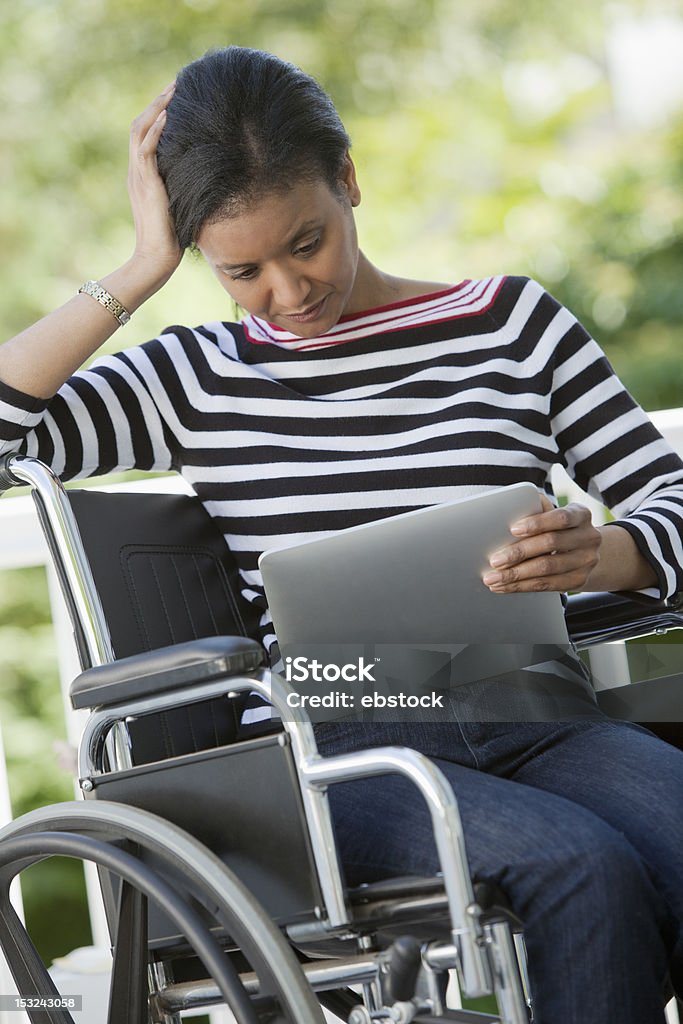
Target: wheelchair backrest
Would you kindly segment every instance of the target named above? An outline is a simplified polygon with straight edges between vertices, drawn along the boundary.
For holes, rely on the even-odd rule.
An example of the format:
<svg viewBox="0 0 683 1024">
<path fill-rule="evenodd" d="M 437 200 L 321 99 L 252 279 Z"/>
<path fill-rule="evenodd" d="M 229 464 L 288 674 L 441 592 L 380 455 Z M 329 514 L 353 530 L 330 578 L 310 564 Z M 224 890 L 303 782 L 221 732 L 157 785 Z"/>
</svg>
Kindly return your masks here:
<svg viewBox="0 0 683 1024">
<path fill-rule="evenodd" d="M 321 902 L 290 749 L 280 735 L 235 743 L 245 697 L 220 698 L 187 704 L 127 720 L 133 768 L 98 776 L 90 796 L 129 803 L 165 817 L 199 838 L 232 867 L 278 922 L 295 922 L 312 916 Z M 258 613 L 241 596 L 236 562 L 223 537 L 197 497 L 180 494 L 107 492 L 69 489 L 68 494 L 107 620 L 117 659 L 212 635 L 257 636 Z M 154 911 L 149 918 L 150 940 L 153 946 L 174 946 L 178 939 L 164 915 Z M 100 875 L 109 917 L 115 919 L 117 885 L 106 872 Z"/>
<path fill-rule="evenodd" d="M 184 494 L 107 492 L 70 489 L 68 494 L 105 614 L 117 659 L 181 642 L 216 635 L 257 636 L 258 613 L 241 597 L 236 560 L 198 498 Z M 161 712 L 156 729 L 143 722 L 131 723 L 130 732 L 140 761 L 154 761 L 234 741 L 245 698 L 205 701 L 190 707 Z"/>
<path fill-rule="evenodd" d="M 182 494 L 144 493 L 106 493 L 89 490 L 69 490 L 68 494 L 101 597 L 117 658 L 209 635 L 256 636 L 258 617 L 252 606 L 241 597 L 236 562 L 214 522 L 196 497 Z"/>
</svg>

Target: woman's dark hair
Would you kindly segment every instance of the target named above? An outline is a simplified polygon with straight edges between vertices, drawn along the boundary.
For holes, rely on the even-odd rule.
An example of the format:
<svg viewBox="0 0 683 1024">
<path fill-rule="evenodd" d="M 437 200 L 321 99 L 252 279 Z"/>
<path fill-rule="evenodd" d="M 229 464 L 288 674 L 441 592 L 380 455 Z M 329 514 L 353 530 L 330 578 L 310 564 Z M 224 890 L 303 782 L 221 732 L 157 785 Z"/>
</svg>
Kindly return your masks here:
<svg viewBox="0 0 683 1024">
<path fill-rule="evenodd" d="M 350 140 L 332 102 L 319 84 L 299 69 L 267 52 L 233 46 L 212 51 L 180 70 L 157 153 L 159 169 L 169 195 L 170 209 L 182 249 L 193 245 L 203 225 L 237 213 L 264 195 L 287 192 L 296 182 L 323 180 L 337 192 Z"/>
</svg>

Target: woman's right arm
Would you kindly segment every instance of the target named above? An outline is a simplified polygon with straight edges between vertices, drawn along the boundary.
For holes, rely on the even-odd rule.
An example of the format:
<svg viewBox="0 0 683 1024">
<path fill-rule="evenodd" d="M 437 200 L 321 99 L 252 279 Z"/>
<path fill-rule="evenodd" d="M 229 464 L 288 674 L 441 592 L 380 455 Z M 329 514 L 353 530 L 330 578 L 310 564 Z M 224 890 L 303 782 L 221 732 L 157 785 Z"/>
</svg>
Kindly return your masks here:
<svg viewBox="0 0 683 1024">
<path fill-rule="evenodd" d="M 165 123 L 165 110 L 173 95 L 173 82 L 131 125 L 128 188 L 136 231 L 135 252 L 125 264 L 98 282 L 131 314 L 165 284 L 178 266 L 182 257 L 168 210 L 167 194 L 156 167 L 156 147 Z M 114 315 L 89 295 L 81 293 L 0 347 L 0 381 L 26 395 L 39 399 L 50 399 L 65 382 L 118 328 Z"/>
</svg>

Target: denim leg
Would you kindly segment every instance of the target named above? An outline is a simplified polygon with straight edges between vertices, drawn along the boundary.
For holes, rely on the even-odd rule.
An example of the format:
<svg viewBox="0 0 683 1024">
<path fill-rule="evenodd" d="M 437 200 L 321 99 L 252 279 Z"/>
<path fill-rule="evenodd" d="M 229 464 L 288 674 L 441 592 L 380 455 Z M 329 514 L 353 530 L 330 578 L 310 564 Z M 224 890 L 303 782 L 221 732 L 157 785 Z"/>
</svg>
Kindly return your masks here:
<svg viewBox="0 0 683 1024">
<path fill-rule="evenodd" d="M 586 808 L 624 835 L 644 863 L 656 888 L 662 895 L 670 910 L 672 933 L 671 977 L 677 993 L 683 996 L 683 753 L 637 725 L 607 719 L 601 722 L 575 723 L 559 729 L 552 743 L 534 743 L 532 756 L 524 755 L 506 774 L 509 778 L 564 797 Z M 470 738 L 482 757 L 481 747 Z"/>
<path fill-rule="evenodd" d="M 426 749 L 446 774 L 458 798 L 472 875 L 499 883 L 524 921 L 537 1024 L 663 1024 L 663 985 L 667 976 L 671 922 L 667 908 L 640 856 L 623 834 L 592 811 L 555 793 L 475 769 L 488 753 L 475 734 L 466 745 L 459 727 L 430 730 L 431 740 L 409 743 L 409 736 L 397 726 L 374 726 L 374 745 L 400 742 Z M 438 869 L 428 813 L 408 782 L 398 777 L 387 776 L 331 787 L 330 793 L 342 857 L 350 882 L 368 881 L 397 874 L 429 874 Z M 372 745 L 369 726 L 365 736 L 321 736 L 324 752 L 350 746 Z M 465 763 L 459 764 L 435 755 L 446 744 Z M 492 730 L 510 748 L 505 730 Z M 534 728 L 551 732 L 556 727 L 546 724 Z"/>
</svg>

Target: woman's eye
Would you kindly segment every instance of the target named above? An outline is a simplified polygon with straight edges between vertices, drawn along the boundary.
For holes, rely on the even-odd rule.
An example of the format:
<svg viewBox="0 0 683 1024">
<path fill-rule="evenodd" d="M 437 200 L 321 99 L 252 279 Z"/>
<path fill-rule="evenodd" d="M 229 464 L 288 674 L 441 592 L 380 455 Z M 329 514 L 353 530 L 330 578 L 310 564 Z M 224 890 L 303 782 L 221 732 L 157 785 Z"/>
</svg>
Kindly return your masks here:
<svg viewBox="0 0 683 1024">
<path fill-rule="evenodd" d="M 230 275 L 232 281 L 248 281 L 254 279 L 257 273 L 256 268 L 248 268 L 243 271 Z"/>
<path fill-rule="evenodd" d="M 310 242 L 298 247 L 296 250 L 296 255 L 303 256 L 310 256 L 316 251 L 320 243 L 320 238 L 318 237 Z"/>
</svg>

